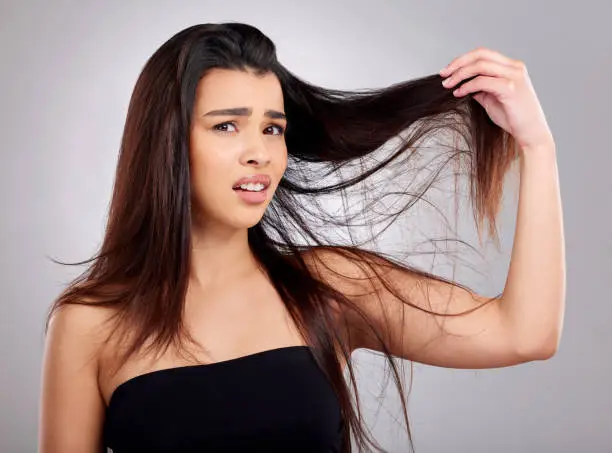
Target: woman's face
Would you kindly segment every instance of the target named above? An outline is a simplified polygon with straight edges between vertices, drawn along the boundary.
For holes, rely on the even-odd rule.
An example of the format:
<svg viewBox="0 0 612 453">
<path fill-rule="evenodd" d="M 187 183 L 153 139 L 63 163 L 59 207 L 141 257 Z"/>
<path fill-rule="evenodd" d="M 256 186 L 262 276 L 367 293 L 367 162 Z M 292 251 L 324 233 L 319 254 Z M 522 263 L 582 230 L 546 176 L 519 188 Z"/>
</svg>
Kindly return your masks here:
<svg viewBox="0 0 612 453">
<path fill-rule="evenodd" d="M 190 139 L 190 165 L 193 214 L 199 226 L 222 223 L 235 228 L 248 228 L 259 222 L 285 171 L 287 163 L 287 152 L 284 135 L 286 125 L 283 96 L 280 84 L 275 75 L 258 76 L 253 73 L 235 70 L 213 69 L 201 79 L 197 89 Z M 264 174 L 269 177 L 269 185 L 264 194 L 233 190 L 239 178 Z M 252 201 L 260 197 L 263 201 Z"/>
</svg>

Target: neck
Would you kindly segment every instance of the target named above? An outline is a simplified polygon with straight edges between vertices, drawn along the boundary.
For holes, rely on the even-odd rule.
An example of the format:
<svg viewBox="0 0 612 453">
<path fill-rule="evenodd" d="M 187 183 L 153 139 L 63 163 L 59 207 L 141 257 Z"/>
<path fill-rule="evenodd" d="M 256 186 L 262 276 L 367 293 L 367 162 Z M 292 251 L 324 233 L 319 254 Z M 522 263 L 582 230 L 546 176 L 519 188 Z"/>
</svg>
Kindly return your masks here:
<svg viewBox="0 0 612 453">
<path fill-rule="evenodd" d="M 232 230 L 225 229 L 215 231 L 209 228 L 205 234 L 192 234 L 191 280 L 201 287 L 207 287 L 226 284 L 250 274 L 257 270 L 257 263 L 248 244 L 248 232 L 247 228 Z"/>
</svg>

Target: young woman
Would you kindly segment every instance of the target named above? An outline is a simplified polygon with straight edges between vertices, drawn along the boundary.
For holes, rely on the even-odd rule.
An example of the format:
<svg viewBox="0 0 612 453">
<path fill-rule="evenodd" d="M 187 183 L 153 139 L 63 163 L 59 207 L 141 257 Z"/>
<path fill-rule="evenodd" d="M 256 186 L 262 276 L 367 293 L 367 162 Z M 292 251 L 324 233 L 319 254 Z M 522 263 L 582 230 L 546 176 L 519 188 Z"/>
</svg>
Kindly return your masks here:
<svg viewBox="0 0 612 453">
<path fill-rule="evenodd" d="M 300 80 L 277 61 L 274 44 L 255 27 L 237 23 L 196 25 L 178 33 L 160 47 L 146 64 L 136 84 L 127 115 L 105 237 L 88 270 L 70 284 L 54 302 L 48 320 L 41 399 L 40 453 L 97 452 L 108 446 L 115 452 L 349 452 L 352 437 L 361 450 L 376 442 L 366 434 L 343 373 L 347 368 L 356 391 L 350 355 L 357 348 L 383 352 L 397 376 L 393 357 L 444 367 L 471 368 L 503 367 L 551 357 L 558 347 L 564 310 L 565 278 L 562 220 L 554 141 L 523 63 L 482 47 L 454 59 L 441 73 L 379 89 L 359 92 L 324 89 Z M 503 294 L 491 298 L 353 243 L 339 243 L 323 233 L 323 227 L 349 226 L 350 216 L 332 216 L 316 209 L 317 195 L 337 193 L 345 198 L 348 189 L 392 165 L 399 175 L 423 138 L 444 131 L 455 131 L 467 146 L 452 148 L 447 161 L 467 167 L 478 228 L 487 220 L 493 237 L 504 177 L 513 162 L 520 160 L 520 186 L 517 224 L 509 272 Z M 333 184 L 320 185 L 325 175 L 341 175 L 340 169 L 356 162 L 362 172 Z M 393 153 L 381 160 L 372 159 L 373 152 L 396 137 L 402 137 Z M 404 192 L 403 213 L 415 202 L 413 193 Z M 397 379 L 406 422 L 409 427 L 401 381 Z M 320 229 L 311 225 L 314 217 L 323 222 Z"/>
</svg>

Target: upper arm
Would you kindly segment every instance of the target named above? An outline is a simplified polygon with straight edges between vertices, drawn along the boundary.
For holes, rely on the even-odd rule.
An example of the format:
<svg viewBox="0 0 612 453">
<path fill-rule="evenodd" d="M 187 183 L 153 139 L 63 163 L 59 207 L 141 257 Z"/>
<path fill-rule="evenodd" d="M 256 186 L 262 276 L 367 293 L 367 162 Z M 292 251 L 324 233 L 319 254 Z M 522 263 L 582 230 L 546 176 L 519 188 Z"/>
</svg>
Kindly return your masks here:
<svg viewBox="0 0 612 453">
<path fill-rule="evenodd" d="M 99 390 L 97 375 L 98 354 L 101 337 L 102 312 L 98 307 L 79 305 L 65 305 L 55 313 L 49 324 L 45 344 L 42 372 L 39 429 L 39 453 L 98 453 L 102 451 L 101 435 L 105 406 Z"/>
<path fill-rule="evenodd" d="M 317 272 L 327 283 L 348 297 L 362 313 L 341 305 L 349 327 L 352 349 L 365 348 L 380 351 L 386 349 L 394 356 L 436 366 L 456 368 L 489 368 L 513 365 L 533 359 L 517 350 L 515 337 L 504 318 L 500 298 L 487 298 L 446 282 L 437 281 L 409 270 L 391 267 L 381 259 L 367 255 L 368 267 L 364 258 L 348 258 L 329 248 L 311 250 L 325 265 L 316 265 Z M 401 298 L 388 289 L 371 269 L 384 276 L 384 280 Z M 472 309 L 476 310 L 459 316 L 444 316 L 431 313 L 446 314 L 461 313 Z M 404 303 L 401 299 L 408 300 L 410 304 Z M 308 262 L 314 263 L 312 255 Z"/>
</svg>

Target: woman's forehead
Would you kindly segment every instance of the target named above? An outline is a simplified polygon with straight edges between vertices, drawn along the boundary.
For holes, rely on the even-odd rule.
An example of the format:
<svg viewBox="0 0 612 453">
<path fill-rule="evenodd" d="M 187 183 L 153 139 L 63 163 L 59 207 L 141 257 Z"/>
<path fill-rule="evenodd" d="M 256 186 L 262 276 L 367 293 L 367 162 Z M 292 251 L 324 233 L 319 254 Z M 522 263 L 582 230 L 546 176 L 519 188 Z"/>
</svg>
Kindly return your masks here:
<svg viewBox="0 0 612 453">
<path fill-rule="evenodd" d="M 267 73 L 263 75 L 257 75 L 250 71 L 219 69 L 215 68 L 205 75 L 199 83 L 197 93 L 197 103 L 204 109 L 208 110 L 247 106 L 256 108 L 277 109 L 283 109 L 283 97 L 279 79 L 272 73 Z"/>
</svg>

